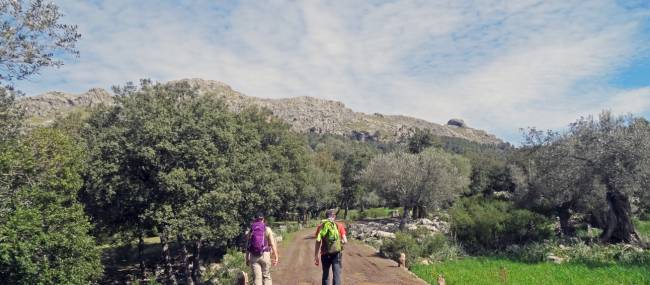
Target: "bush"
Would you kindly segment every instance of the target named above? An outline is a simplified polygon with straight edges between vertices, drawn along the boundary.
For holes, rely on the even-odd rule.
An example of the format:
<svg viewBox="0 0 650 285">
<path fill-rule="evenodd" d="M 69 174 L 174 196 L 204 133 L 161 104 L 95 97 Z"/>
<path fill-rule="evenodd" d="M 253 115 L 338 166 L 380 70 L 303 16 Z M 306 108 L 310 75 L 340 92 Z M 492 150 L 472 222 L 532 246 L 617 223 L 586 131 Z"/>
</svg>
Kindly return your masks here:
<svg viewBox="0 0 650 285">
<path fill-rule="evenodd" d="M 503 254 L 509 259 L 524 262 L 531 263 L 544 262 L 549 254 L 552 253 L 554 246 L 549 243 L 544 243 L 534 242 L 522 246 L 518 245 L 512 245 L 506 248 Z"/>
<path fill-rule="evenodd" d="M 429 235 L 422 239 L 421 243 L 421 256 L 429 259 L 432 261 L 443 261 L 452 260 L 462 255 L 462 251 L 460 247 L 455 243 L 451 241 L 445 236 L 442 234 L 436 234 L 432 235 Z"/>
<path fill-rule="evenodd" d="M 230 250 L 227 254 L 223 256 L 222 266 L 213 272 L 207 271 L 203 276 L 203 282 L 208 283 L 209 280 L 215 280 L 219 282 L 216 284 L 234 284 L 238 277 L 239 272 L 244 271 L 250 276 L 251 276 L 250 268 L 246 265 L 245 254 L 239 251 Z"/>
<path fill-rule="evenodd" d="M 543 216 L 524 209 L 516 209 L 511 202 L 492 200 L 486 200 L 480 197 L 463 198 L 450 209 L 451 221 L 451 230 L 463 247 L 471 252 L 478 252 L 487 250 L 504 249 L 510 245 L 517 244 L 521 245 L 550 238 L 553 232 L 550 221 Z"/>
<path fill-rule="evenodd" d="M 385 257 L 392 259 L 396 261 L 400 258 L 400 253 L 405 253 L 407 258 L 406 263 L 408 267 L 413 264 L 422 253 L 422 249 L 415 237 L 411 234 L 398 232 L 395 239 L 387 240 L 383 243 L 380 249 L 380 253 Z"/>
<path fill-rule="evenodd" d="M 462 254 L 461 249 L 442 234 L 436 234 L 424 233 L 420 231 L 414 231 L 410 232 L 402 232 L 396 233 L 396 238 L 391 240 L 385 240 L 380 249 L 380 253 L 386 257 L 397 261 L 401 253 L 405 253 L 407 258 L 407 267 L 411 267 L 419 258 L 426 258 L 433 261 L 444 261 L 454 259 Z"/>
</svg>

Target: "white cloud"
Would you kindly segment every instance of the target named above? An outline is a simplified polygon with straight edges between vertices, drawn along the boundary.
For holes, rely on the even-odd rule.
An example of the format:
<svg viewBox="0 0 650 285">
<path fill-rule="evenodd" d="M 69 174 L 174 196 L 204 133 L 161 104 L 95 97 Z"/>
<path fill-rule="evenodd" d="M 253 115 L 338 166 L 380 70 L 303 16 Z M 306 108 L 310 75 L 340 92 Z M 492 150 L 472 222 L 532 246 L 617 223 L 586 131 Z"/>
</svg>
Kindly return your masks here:
<svg viewBox="0 0 650 285">
<path fill-rule="evenodd" d="M 633 90 L 617 90 L 606 83 L 607 77 L 645 51 L 647 44 L 641 41 L 641 25 L 648 17 L 648 10 L 621 7 L 613 0 L 502 1 L 498 0 L 452 1 L 244 1 L 240 3 L 200 1 L 182 2 L 112 0 L 98 3 L 70 1 L 60 1 L 68 22 L 78 24 L 83 35 L 80 45 L 81 57 L 58 70 L 44 72 L 42 76 L 24 85 L 24 89 L 33 93 L 55 89 L 77 92 L 96 86 L 105 87 L 145 77 L 161 80 L 195 77 L 220 80 L 249 95 L 275 98 L 306 95 L 343 101 L 358 111 L 406 114 L 444 123 L 449 117 L 463 117 L 471 125 L 511 138 L 519 127 L 559 128 L 585 113 L 611 108 L 616 111 L 642 113 L 650 111 L 648 88 Z"/>
</svg>

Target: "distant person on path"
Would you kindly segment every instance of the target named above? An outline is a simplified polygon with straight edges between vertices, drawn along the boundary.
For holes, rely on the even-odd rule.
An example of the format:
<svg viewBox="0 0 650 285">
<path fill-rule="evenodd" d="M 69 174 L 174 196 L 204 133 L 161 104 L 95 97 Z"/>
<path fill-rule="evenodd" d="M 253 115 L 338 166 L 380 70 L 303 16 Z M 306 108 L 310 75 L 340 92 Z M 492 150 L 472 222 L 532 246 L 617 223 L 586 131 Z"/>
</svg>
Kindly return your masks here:
<svg viewBox="0 0 650 285">
<path fill-rule="evenodd" d="M 322 285 L 329 285 L 329 276 L 330 266 L 332 269 L 333 281 L 333 285 L 342 285 L 341 281 L 342 257 L 343 244 L 347 243 L 346 231 L 343 224 L 335 221 L 336 217 L 336 210 L 331 209 L 326 211 L 327 219 L 322 221 L 322 222 L 318 227 L 316 233 L 316 239 L 314 260 L 316 265 L 322 264 Z"/>
<path fill-rule="evenodd" d="M 271 229 L 264 224 L 264 215 L 261 213 L 256 213 L 255 219 L 247 236 L 248 238 L 248 247 L 246 255 L 246 264 L 252 267 L 254 285 L 272 285 L 272 280 L 270 272 L 271 265 L 276 266 L 279 260 L 279 256 L 275 239 Z"/>
</svg>

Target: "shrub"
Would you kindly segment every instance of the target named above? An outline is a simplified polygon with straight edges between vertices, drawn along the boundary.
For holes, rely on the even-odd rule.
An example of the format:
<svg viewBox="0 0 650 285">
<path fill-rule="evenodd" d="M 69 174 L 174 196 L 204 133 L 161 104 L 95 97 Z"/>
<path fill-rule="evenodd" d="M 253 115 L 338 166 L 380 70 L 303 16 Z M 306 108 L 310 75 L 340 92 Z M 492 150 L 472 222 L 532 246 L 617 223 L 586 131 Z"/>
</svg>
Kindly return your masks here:
<svg viewBox="0 0 650 285">
<path fill-rule="evenodd" d="M 234 284 L 238 277 L 239 272 L 244 271 L 250 276 L 251 276 L 250 268 L 246 265 L 245 256 L 243 252 L 231 250 L 227 254 L 223 256 L 222 266 L 213 272 L 207 272 L 203 276 L 204 282 L 209 283 L 208 280 L 216 280 L 220 282 L 217 284 Z"/>
<path fill-rule="evenodd" d="M 515 260 L 523 262 L 532 263 L 542 262 L 546 260 L 547 256 L 551 253 L 554 248 L 552 244 L 546 243 L 534 242 L 522 246 L 518 245 L 512 245 L 506 248 L 503 254 L 509 259 Z"/>
<path fill-rule="evenodd" d="M 443 261 L 455 259 L 462 255 L 462 251 L 460 247 L 455 243 L 451 241 L 445 236 L 442 234 L 436 233 L 438 234 L 429 235 L 422 239 L 421 244 L 421 256 L 429 259 L 433 261 Z"/>
<path fill-rule="evenodd" d="M 397 261 L 401 253 L 405 253 L 407 258 L 407 265 L 409 267 L 421 258 L 426 258 L 435 261 L 444 261 L 456 258 L 462 254 L 461 248 L 449 240 L 445 235 L 437 233 L 433 235 L 419 231 L 412 231 L 410 232 L 402 232 L 396 233 L 396 238 L 391 240 L 385 240 L 380 249 L 380 253 L 384 256 Z"/>
<path fill-rule="evenodd" d="M 417 258 L 421 256 L 422 250 L 415 237 L 411 234 L 398 232 L 395 239 L 385 241 L 380 248 L 380 252 L 383 256 L 397 261 L 400 257 L 400 253 L 406 254 L 407 259 L 406 262 L 408 267 L 415 262 Z"/>
<path fill-rule="evenodd" d="M 552 236 L 552 230 L 549 220 L 540 215 L 524 209 L 516 209 L 511 202 L 492 200 L 486 200 L 480 197 L 463 198 L 450 209 L 451 221 L 451 231 L 467 250 L 471 252 L 478 252 L 486 250 L 503 249 L 510 245 L 517 244 L 525 244 L 544 240 Z"/>
</svg>

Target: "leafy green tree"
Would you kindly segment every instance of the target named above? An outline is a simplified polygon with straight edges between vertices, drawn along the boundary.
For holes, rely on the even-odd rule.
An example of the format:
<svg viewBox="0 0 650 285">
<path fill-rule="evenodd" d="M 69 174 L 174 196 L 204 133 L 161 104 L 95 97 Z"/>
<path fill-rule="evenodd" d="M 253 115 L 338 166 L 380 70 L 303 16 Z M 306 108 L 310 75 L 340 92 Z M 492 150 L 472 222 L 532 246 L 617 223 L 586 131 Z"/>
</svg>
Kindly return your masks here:
<svg viewBox="0 0 650 285">
<path fill-rule="evenodd" d="M 362 173 L 362 177 L 367 186 L 376 190 L 378 194 L 387 200 L 398 201 L 404 209 L 401 226 L 403 227 L 407 220 L 410 210 L 427 210 L 446 206 L 467 189 L 469 184 L 470 166 L 469 161 L 461 156 L 447 153 L 442 150 L 430 148 L 419 154 L 413 154 L 401 152 L 380 155 L 371 161 L 367 168 Z"/>
<path fill-rule="evenodd" d="M 537 213 L 524 209 L 518 208 L 510 201 L 496 200 L 478 196 L 460 198 L 449 211 L 451 222 L 450 229 L 454 237 L 470 252 L 474 253 L 486 250 L 502 249 L 514 244 L 524 244 L 532 242 L 540 242 L 552 236 L 552 230 L 549 219 Z"/>
<path fill-rule="evenodd" d="M 359 206 L 363 212 L 365 206 L 363 197 L 370 191 L 361 183 L 360 178 L 361 171 L 367 166 L 371 159 L 380 152 L 377 146 L 367 142 L 362 142 L 339 136 L 330 135 L 318 136 L 311 135 L 309 138 L 309 144 L 314 150 L 330 154 L 340 166 L 340 179 L 341 189 L 339 197 L 339 204 L 344 211 L 344 219 L 347 219 L 348 210 L 352 207 Z"/>
<path fill-rule="evenodd" d="M 417 154 L 421 152 L 425 149 L 429 147 L 440 147 L 441 143 L 437 137 L 433 135 L 429 129 L 420 129 L 418 128 L 412 136 L 408 140 L 408 146 L 409 152 Z"/>
<path fill-rule="evenodd" d="M 1 202 L 0 210 L 0 279 L 9 284 L 87 284 L 97 280 L 102 274 L 100 256 L 93 237 L 88 234 L 92 226 L 83 212 L 83 208 L 77 200 L 77 193 L 82 185 L 81 175 L 83 156 L 82 148 L 62 132 L 52 129 L 37 129 L 11 146 L 4 148 L 0 160 L 0 167 L 3 175 L 8 175 L 11 179 L 4 179 L 0 189 Z"/>
<path fill-rule="evenodd" d="M 297 208 L 301 214 L 301 220 L 306 220 L 311 216 L 315 216 L 320 212 L 332 207 L 336 205 L 337 199 L 340 195 L 341 190 L 340 179 L 340 164 L 335 161 L 329 153 L 321 151 L 319 152 L 314 152 L 311 156 L 310 162 L 307 168 L 305 176 L 305 185 L 299 191 L 297 198 Z"/>
<path fill-rule="evenodd" d="M 376 156 L 377 150 L 368 145 L 361 143 L 355 143 L 345 157 L 342 168 L 341 175 L 341 183 L 342 189 L 341 196 L 341 200 L 344 210 L 344 219 L 347 219 L 348 210 L 355 205 L 356 202 L 363 201 L 361 198 L 367 193 L 367 189 L 361 182 L 361 173 L 370 162 L 372 158 Z M 360 205 L 362 211 L 364 210 L 364 206 L 362 202 Z"/>
<path fill-rule="evenodd" d="M 272 117 L 268 110 L 248 109 L 235 113 L 228 111 L 225 104 L 212 94 L 200 94 L 186 83 L 155 84 L 144 79 L 139 87 L 129 84 L 116 90 L 116 105 L 93 113 L 89 119 L 88 126 L 82 132 L 88 145 L 90 156 L 84 198 L 88 209 L 100 225 L 113 232 L 133 232 L 140 237 L 153 228 L 160 234 L 163 250 L 162 254 L 168 282 L 176 283 L 168 244 L 175 239 L 181 248 L 181 257 L 186 283 L 197 282 L 201 246 L 206 243 L 223 248 L 234 244 L 256 211 L 265 211 L 270 214 L 278 214 L 295 209 L 295 194 L 304 181 L 306 143 L 288 130 L 287 125 Z M 194 272 L 190 271 L 190 262 L 194 263 Z M 188 260 L 192 250 L 193 261 Z"/>
<path fill-rule="evenodd" d="M 62 60 L 58 58 L 67 53 L 77 56 L 78 52 L 75 48 L 76 41 L 80 38 L 76 25 L 69 25 L 60 23 L 61 14 L 57 6 L 53 3 L 41 0 L 26 1 L 22 0 L 0 0 L 0 18 L 3 23 L 0 27 L 0 62 L 0 84 L 5 85 L 9 84 L 15 80 L 25 79 L 39 71 L 41 67 L 53 66 L 57 67 L 63 64 Z"/>
<path fill-rule="evenodd" d="M 474 195 L 481 194 L 485 196 L 492 196 L 499 193 L 510 193 L 514 191 L 514 186 L 507 164 L 514 150 L 512 146 L 506 143 L 498 144 L 483 144 L 458 138 L 441 137 L 441 147 L 448 152 L 459 154 L 469 159 L 472 166 L 470 189 L 469 195 Z"/>
</svg>

